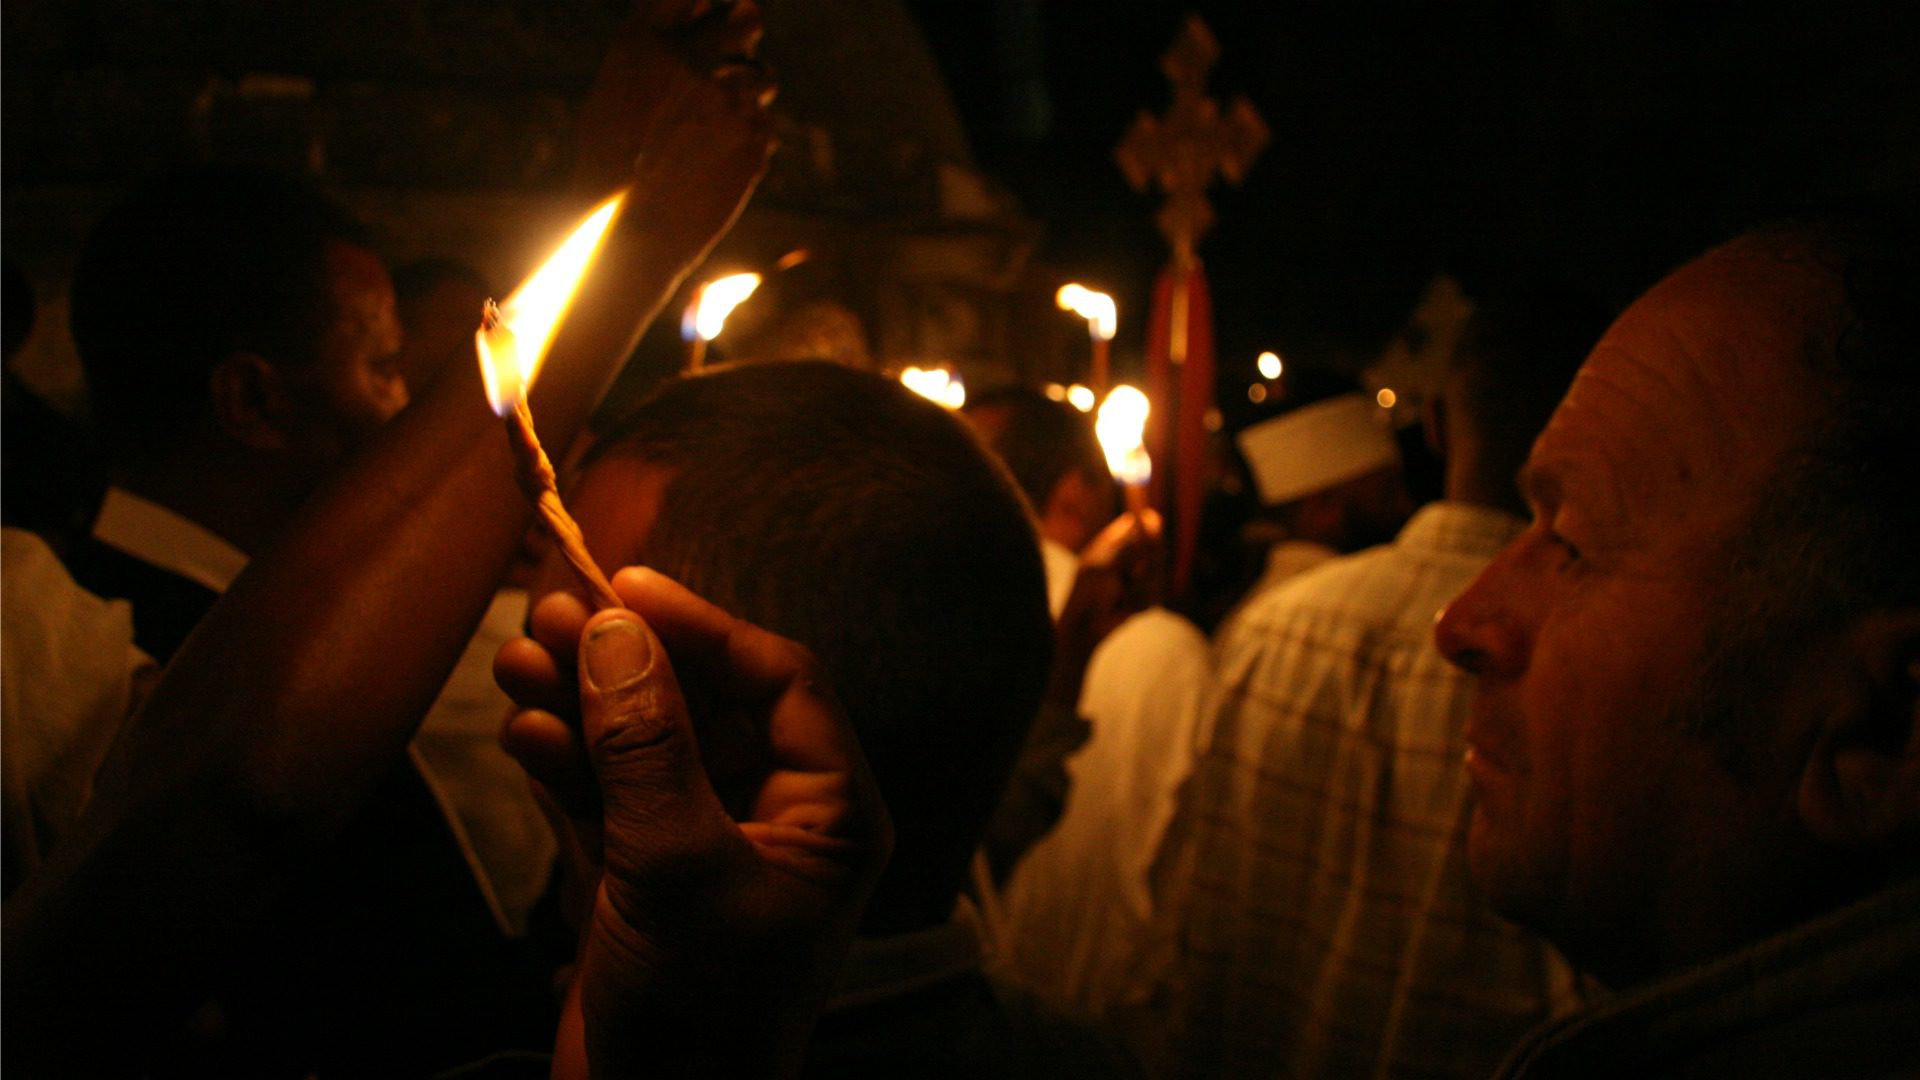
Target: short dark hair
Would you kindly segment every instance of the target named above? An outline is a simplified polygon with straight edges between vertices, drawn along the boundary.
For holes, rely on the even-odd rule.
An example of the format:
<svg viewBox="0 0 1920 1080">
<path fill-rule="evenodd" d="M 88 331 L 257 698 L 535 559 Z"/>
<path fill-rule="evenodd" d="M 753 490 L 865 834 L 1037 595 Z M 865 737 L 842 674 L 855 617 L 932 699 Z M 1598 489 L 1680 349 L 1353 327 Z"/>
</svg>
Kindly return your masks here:
<svg viewBox="0 0 1920 1080">
<path fill-rule="evenodd" d="M 896 852 L 874 902 L 945 918 L 1038 703 L 1051 655 L 1051 627 L 1037 539 L 1010 478 L 962 420 L 891 381 L 826 362 L 794 361 L 718 368 L 670 382 L 643 401 L 596 449 L 595 457 L 628 456 L 671 470 L 661 509 L 643 545 L 646 562 L 723 607 L 813 649 L 844 702 L 896 824 Z"/>
<path fill-rule="evenodd" d="M 1091 418 L 1067 402 L 1056 401 L 1027 386 L 1010 385 L 989 390 L 970 398 L 963 410 L 969 414 L 990 408 L 1005 409 L 1008 421 L 987 440 L 992 450 L 1004 463 L 1035 510 L 1043 512 L 1055 487 L 1066 474 L 1077 471 L 1096 487 L 1111 483 L 1103 451 L 1099 445 Z"/>
<path fill-rule="evenodd" d="M 1910 192 L 1906 198 L 1866 201 L 1786 217 L 1748 231 L 1749 237 L 1778 245 L 1783 258 L 1807 257 L 1839 284 L 1847 308 L 1835 337 L 1807 340 L 1801 352 L 1820 398 L 1816 417 L 1764 489 L 1753 514 L 1728 551 L 1722 614 L 1708 639 L 1716 644 L 1704 664 L 1696 705 L 1684 713 L 1692 729 L 1705 733 L 1723 729 L 1741 709 L 1712 707 L 1709 699 L 1741 703 L 1770 695 L 1784 666 L 1777 661 L 1876 606 L 1920 604 L 1920 439 L 1920 254 L 1920 227 Z M 1730 764 L 1738 765 L 1737 748 L 1730 748 Z"/>
<path fill-rule="evenodd" d="M 368 247 L 367 230 L 305 180 L 246 166 L 209 166 L 174 174 L 150 184 L 109 212 L 93 230 L 82 251 L 71 287 L 70 325 L 106 439 L 116 453 L 164 448 L 207 406 L 207 378 L 220 359 L 237 351 L 251 351 L 283 365 L 311 362 L 332 316 L 324 254 L 331 239 Z"/>
</svg>

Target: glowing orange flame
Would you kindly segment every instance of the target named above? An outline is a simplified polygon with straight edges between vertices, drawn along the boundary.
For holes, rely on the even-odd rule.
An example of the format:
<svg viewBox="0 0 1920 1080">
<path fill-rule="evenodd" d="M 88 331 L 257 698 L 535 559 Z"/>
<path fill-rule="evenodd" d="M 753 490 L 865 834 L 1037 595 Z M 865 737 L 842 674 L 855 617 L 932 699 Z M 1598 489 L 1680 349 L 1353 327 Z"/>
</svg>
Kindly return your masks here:
<svg viewBox="0 0 1920 1080">
<path fill-rule="evenodd" d="M 697 289 L 695 298 L 683 318 L 682 340 L 693 341 L 696 337 L 705 341 L 713 341 L 722 332 L 727 318 L 736 307 L 750 297 L 762 281 L 761 275 L 754 273 L 737 273 L 706 282 Z"/>
<path fill-rule="evenodd" d="M 553 337 L 626 194 L 622 192 L 603 201 L 567 238 L 556 251 L 502 303 L 488 313 L 488 318 L 476 335 L 477 352 L 489 403 L 497 414 L 505 416 L 530 389 Z"/>
<path fill-rule="evenodd" d="M 1142 485 L 1151 479 L 1151 460 L 1144 448 L 1144 429 L 1150 410 L 1150 403 L 1146 395 L 1134 387 L 1123 384 L 1114 388 L 1100 406 L 1096 417 L 1095 430 L 1114 479 L 1125 485 Z"/>
<path fill-rule="evenodd" d="M 1101 340 L 1112 340 L 1117 330 L 1117 309 L 1114 301 L 1110 295 L 1087 289 L 1079 284 L 1068 284 L 1060 288 L 1056 295 L 1057 304 L 1063 310 L 1071 310 L 1088 320 L 1089 331 L 1092 336 Z"/>
<path fill-rule="evenodd" d="M 966 394 L 963 381 L 956 375 L 943 368 L 933 368 L 925 369 L 911 366 L 901 372 L 899 379 L 909 390 L 951 409 L 957 409 L 965 404 Z"/>
</svg>

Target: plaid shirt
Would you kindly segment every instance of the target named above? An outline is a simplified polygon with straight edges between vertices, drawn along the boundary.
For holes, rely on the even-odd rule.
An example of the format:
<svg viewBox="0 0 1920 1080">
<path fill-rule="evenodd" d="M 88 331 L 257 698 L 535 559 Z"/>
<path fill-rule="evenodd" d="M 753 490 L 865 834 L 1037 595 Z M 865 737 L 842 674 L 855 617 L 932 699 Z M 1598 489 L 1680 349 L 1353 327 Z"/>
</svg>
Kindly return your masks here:
<svg viewBox="0 0 1920 1080">
<path fill-rule="evenodd" d="M 1219 645 L 1218 686 L 1200 734 L 1201 757 L 1156 866 L 1156 888 L 1179 925 L 1177 954 L 1165 988 L 1169 1072 L 1179 1075 L 1485 1077 L 1530 1028 L 1548 1017 L 1557 988 L 1571 985 L 1564 967 L 1542 942 L 1502 921 L 1474 898 L 1465 865 L 1468 784 L 1461 763 L 1471 682 L 1439 655 L 1431 640 L 1433 617 L 1522 526 L 1511 515 L 1462 503 L 1438 503 L 1422 509 L 1393 543 L 1329 563 L 1260 598 Z"/>
</svg>

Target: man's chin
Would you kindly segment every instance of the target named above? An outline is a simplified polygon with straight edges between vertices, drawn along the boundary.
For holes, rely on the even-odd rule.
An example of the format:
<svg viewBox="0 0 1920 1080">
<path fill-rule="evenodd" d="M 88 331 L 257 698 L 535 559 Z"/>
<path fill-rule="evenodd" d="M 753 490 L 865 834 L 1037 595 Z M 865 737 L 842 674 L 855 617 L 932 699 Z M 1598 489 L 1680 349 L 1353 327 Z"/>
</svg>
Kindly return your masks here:
<svg viewBox="0 0 1920 1080">
<path fill-rule="evenodd" d="M 1511 844 L 1505 842 L 1498 821 L 1490 814 L 1483 797 L 1473 808 L 1468 828 L 1467 849 L 1469 872 L 1476 889 L 1489 906 L 1504 917 L 1519 923 L 1530 923 L 1529 915 L 1538 907 L 1535 889 L 1528 888 L 1528 881 L 1517 862 Z"/>
</svg>

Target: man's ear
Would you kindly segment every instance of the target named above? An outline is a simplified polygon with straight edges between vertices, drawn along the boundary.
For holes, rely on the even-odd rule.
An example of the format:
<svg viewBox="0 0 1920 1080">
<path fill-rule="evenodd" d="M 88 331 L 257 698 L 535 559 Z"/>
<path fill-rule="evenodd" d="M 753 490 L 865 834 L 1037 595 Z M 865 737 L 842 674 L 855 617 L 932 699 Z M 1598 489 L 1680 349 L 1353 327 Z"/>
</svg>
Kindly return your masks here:
<svg viewBox="0 0 1920 1080">
<path fill-rule="evenodd" d="M 1851 669 L 1840 682 L 1846 688 L 1823 721 L 1806 764 L 1799 793 L 1800 817 L 1817 839 L 1837 848 L 1865 850 L 1885 849 L 1920 833 L 1920 609 L 1875 612 L 1862 618 L 1847 636 L 1840 661 Z"/>
<path fill-rule="evenodd" d="M 293 414 L 292 401 L 282 373 L 261 355 L 247 352 L 234 352 L 219 361 L 210 374 L 209 383 L 212 410 L 219 428 L 232 439 L 254 450 L 272 452 L 287 448 Z"/>
</svg>

